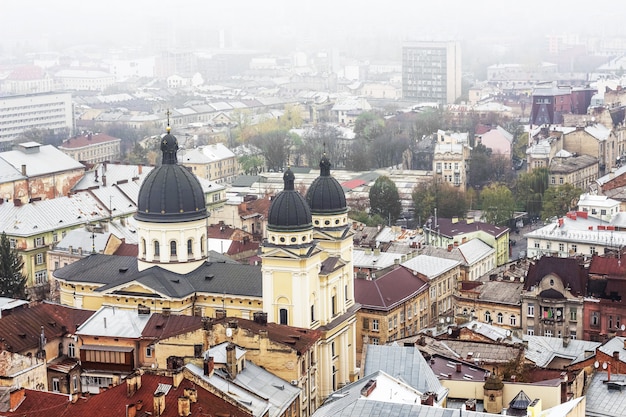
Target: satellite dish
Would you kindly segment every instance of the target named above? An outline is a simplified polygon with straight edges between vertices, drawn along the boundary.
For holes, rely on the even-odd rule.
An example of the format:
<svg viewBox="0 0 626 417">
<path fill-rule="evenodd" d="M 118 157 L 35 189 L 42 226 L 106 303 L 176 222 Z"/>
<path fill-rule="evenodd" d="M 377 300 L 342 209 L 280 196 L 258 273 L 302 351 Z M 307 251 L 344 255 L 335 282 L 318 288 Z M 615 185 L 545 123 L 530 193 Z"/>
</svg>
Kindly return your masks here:
<svg viewBox="0 0 626 417">
<path fill-rule="evenodd" d="M 506 335 L 508 338 L 511 334 L 511 331 L 510 330 L 506 330 Z"/>
<path fill-rule="evenodd" d="M 451 321 L 451 318 L 450 317 L 446 317 L 446 322 L 450 323 L 449 322 Z"/>
<path fill-rule="evenodd" d="M 622 324 L 620 327 L 621 331 L 622 331 L 626 330 L 626 325 Z"/>
<path fill-rule="evenodd" d="M 605 371 L 607 368 L 607 364 L 605 361 L 602 365 L 602 367 Z"/>
<path fill-rule="evenodd" d="M 232 338 L 232 328 L 228 327 L 230 328 L 226 328 L 226 336 L 230 338 L 231 336 Z"/>
<path fill-rule="evenodd" d="M 448 331 L 447 331 L 450 336 L 452 333 L 452 328 L 448 328 Z"/>
<path fill-rule="evenodd" d="M 597 368 L 599 367 L 599 363 L 600 362 L 596 361 L 594 363 L 594 368 L 598 369 Z"/>
</svg>

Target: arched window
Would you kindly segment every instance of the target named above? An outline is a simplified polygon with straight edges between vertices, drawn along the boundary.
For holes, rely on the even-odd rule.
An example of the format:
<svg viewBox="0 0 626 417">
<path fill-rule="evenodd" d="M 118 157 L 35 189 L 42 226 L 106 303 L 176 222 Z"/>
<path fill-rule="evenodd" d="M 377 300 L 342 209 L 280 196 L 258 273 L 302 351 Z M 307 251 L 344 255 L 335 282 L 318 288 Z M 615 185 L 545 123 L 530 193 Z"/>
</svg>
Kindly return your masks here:
<svg viewBox="0 0 626 417">
<path fill-rule="evenodd" d="M 491 321 L 491 315 L 489 311 L 486 311 L 484 315 L 485 321 L 485 322 L 490 323 Z"/>
<path fill-rule="evenodd" d="M 145 257 L 146 253 L 146 243 L 145 239 L 142 238 L 142 253 Z"/>
<path fill-rule="evenodd" d="M 170 256 L 174 257 L 175 256 L 177 255 L 177 246 L 176 241 L 171 241 L 170 244 Z"/>
<path fill-rule="evenodd" d="M 288 313 L 287 309 L 283 308 L 282 307 L 279 311 L 279 323 L 281 324 L 288 325 Z"/>
<path fill-rule="evenodd" d="M 159 257 L 160 255 L 160 246 L 158 241 L 154 241 L 154 255 L 155 257 Z"/>
<path fill-rule="evenodd" d="M 497 316 L 497 323 L 499 324 L 503 324 L 503 315 L 502 313 L 498 313 Z"/>
<path fill-rule="evenodd" d="M 74 358 L 76 353 L 75 350 L 75 346 L 73 343 L 69 343 L 68 348 L 68 357 Z"/>
<path fill-rule="evenodd" d="M 516 326 L 516 317 L 515 315 L 511 315 L 510 318 L 510 325 L 512 326 Z"/>
<path fill-rule="evenodd" d="M 204 255 L 205 250 L 204 243 L 205 237 L 203 234 L 200 241 L 200 247 L 201 255 Z"/>
<path fill-rule="evenodd" d="M 187 242 L 187 253 L 188 255 L 192 255 L 193 253 L 193 243 L 192 239 L 188 239 Z"/>
</svg>

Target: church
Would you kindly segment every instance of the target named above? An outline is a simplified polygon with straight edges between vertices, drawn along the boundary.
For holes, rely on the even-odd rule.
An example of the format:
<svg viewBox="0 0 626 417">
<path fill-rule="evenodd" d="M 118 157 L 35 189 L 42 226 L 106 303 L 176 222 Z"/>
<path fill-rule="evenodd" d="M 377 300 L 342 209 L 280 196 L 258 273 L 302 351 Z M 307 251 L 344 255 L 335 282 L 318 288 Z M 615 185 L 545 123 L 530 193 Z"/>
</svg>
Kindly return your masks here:
<svg viewBox="0 0 626 417">
<path fill-rule="evenodd" d="M 92 310 L 105 306 L 127 309 L 215 317 L 239 317 L 249 319 L 257 312 L 266 312 L 268 321 L 309 329 L 319 329 L 322 333 L 318 358 L 311 358 L 318 366 L 318 375 L 322 398 L 358 377 L 356 365 L 356 312 L 360 306 L 355 303 L 352 258 L 353 241 L 344 192 L 339 183 L 330 175 L 330 160 L 324 155 L 320 162 L 320 176 L 314 181 L 304 197 L 294 189 L 295 174 L 288 168 L 284 174 L 284 190 L 275 196 L 270 206 L 266 238 L 260 248 L 261 266 L 240 264 L 222 257 L 210 257 L 207 245 L 208 214 L 204 194 L 197 178 L 177 161 L 178 142 L 169 127 L 161 143 L 162 163 L 147 175 L 138 193 L 136 220 L 139 245 L 137 257 L 94 254 L 53 272 L 59 286 L 61 304 Z"/>
</svg>

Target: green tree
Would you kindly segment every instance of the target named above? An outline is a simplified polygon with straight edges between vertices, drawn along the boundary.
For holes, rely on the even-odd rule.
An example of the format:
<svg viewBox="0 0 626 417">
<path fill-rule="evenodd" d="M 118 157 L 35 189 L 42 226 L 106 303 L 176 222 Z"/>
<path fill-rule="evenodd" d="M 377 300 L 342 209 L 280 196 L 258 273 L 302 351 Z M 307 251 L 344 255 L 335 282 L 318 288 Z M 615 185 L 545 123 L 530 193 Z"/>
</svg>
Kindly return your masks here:
<svg viewBox="0 0 626 417">
<path fill-rule="evenodd" d="M 482 190 L 480 196 L 483 215 L 486 222 L 497 225 L 505 225 L 512 217 L 515 207 L 515 200 L 512 192 L 509 187 L 501 184 L 492 184 Z"/>
<path fill-rule="evenodd" d="M 520 209 L 527 212 L 530 216 L 536 216 L 540 214 L 542 210 L 542 203 L 544 193 L 548 187 L 549 174 L 548 169 L 544 167 L 535 169 L 528 173 L 522 173 L 518 178 L 515 187 L 516 206 Z"/>
<path fill-rule="evenodd" d="M 244 155 L 239 158 L 240 169 L 247 175 L 257 175 L 262 167 L 264 163 L 263 158 L 257 155 Z"/>
<path fill-rule="evenodd" d="M 543 208 L 541 214 L 542 218 L 544 219 L 555 216 L 562 216 L 577 206 L 579 197 L 584 192 L 570 184 L 564 184 L 557 186 L 548 188 L 543 195 Z"/>
<path fill-rule="evenodd" d="M 401 204 L 398 190 L 394 182 L 389 177 L 383 176 L 379 176 L 369 191 L 370 209 L 370 215 L 375 215 L 377 214 L 386 219 L 389 224 L 391 224 L 397 220 L 401 213 Z"/>
<path fill-rule="evenodd" d="M 251 143 L 260 149 L 266 163 L 268 170 L 277 172 L 282 170 L 287 163 L 289 152 L 292 142 L 291 137 L 288 131 L 280 129 L 276 130 L 272 130 L 262 133 L 257 134 L 251 141 Z"/>
<path fill-rule="evenodd" d="M 0 239 L 0 297 L 4 297 L 26 299 L 26 277 L 22 274 L 23 262 L 22 257 L 18 254 L 16 249 L 11 248 L 10 242 L 5 232 L 2 232 Z"/>
<path fill-rule="evenodd" d="M 379 225 L 386 224 L 387 220 L 382 218 L 380 215 L 376 214 L 372 216 L 365 211 L 361 210 L 351 210 L 348 214 L 349 218 L 358 222 L 363 223 L 367 226 L 375 226 Z"/>
<path fill-rule="evenodd" d="M 412 195 L 413 204 L 415 211 L 415 216 L 420 222 L 424 222 L 426 219 L 434 214 L 434 209 L 437 208 L 438 217 L 448 218 L 455 217 L 464 217 L 467 210 L 467 204 L 465 196 L 458 188 L 446 183 L 440 183 L 436 181 L 431 182 L 418 184 L 413 190 Z"/>
</svg>

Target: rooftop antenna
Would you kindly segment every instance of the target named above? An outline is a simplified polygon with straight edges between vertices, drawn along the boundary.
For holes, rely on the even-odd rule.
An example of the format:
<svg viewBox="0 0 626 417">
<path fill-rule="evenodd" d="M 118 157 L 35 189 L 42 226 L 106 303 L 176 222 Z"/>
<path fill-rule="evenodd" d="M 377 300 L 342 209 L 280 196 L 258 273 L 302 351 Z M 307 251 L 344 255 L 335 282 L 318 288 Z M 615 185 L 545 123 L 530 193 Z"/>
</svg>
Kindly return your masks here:
<svg viewBox="0 0 626 417">
<path fill-rule="evenodd" d="M 92 229 L 91 233 L 92 247 L 92 254 L 94 254 L 96 253 L 95 246 L 95 234 L 93 226 Z"/>
<path fill-rule="evenodd" d="M 167 124 L 166 131 L 169 133 L 171 129 L 170 124 L 170 117 L 171 113 L 169 107 L 166 112 L 167 120 Z"/>
</svg>

